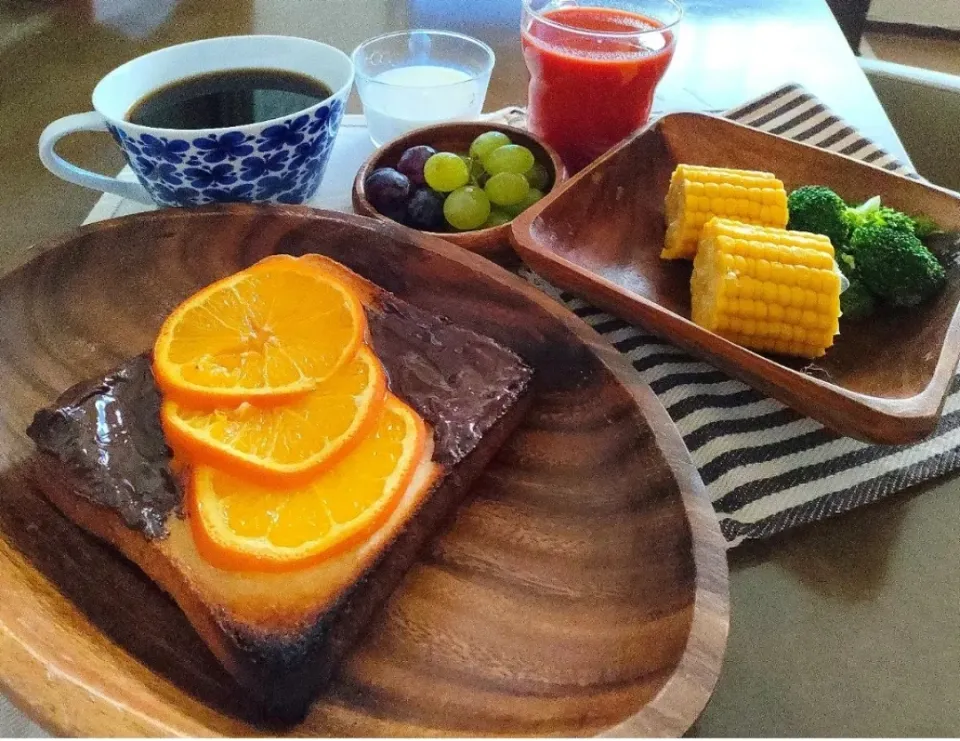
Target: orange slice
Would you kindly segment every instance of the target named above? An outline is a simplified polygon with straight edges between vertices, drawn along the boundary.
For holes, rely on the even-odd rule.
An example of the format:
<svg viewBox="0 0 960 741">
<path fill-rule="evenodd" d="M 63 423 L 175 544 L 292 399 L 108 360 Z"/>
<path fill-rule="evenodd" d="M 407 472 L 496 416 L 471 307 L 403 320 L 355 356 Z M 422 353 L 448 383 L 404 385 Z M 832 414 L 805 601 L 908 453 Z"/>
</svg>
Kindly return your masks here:
<svg viewBox="0 0 960 741">
<path fill-rule="evenodd" d="M 366 333 L 366 322 L 361 301 L 349 287 L 319 265 L 309 265 L 287 256 L 277 256 L 208 286 L 177 307 L 163 324 L 154 348 L 154 373 L 163 392 L 194 404 L 210 406 L 243 400 L 282 401 L 310 391 L 331 376 L 355 355 Z"/>
<path fill-rule="evenodd" d="M 243 402 L 237 406 L 210 409 L 187 407 L 172 399 L 165 400 L 161 409 L 161 421 L 168 444 L 184 452 L 187 457 L 266 484 L 302 481 L 333 464 L 354 447 L 377 419 L 386 394 L 386 375 L 379 361 L 367 347 L 363 346 L 349 363 L 313 391 L 286 404 L 264 406 Z"/>
<path fill-rule="evenodd" d="M 366 305 L 372 304 L 376 297 L 376 293 L 372 284 L 343 265 L 326 256 L 312 253 L 303 255 L 298 259 L 300 263 L 306 266 L 316 267 L 333 276 L 347 286 Z M 273 257 L 264 259 L 270 261 Z"/>
<path fill-rule="evenodd" d="M 299 488 L 284 490 L 260 485 L 200 464 L 193 469 L 189 497 L 189 516 L 200 553 L 219 568 L 238 570 L 282 571 L 302 568 L 344 549 L 374 531 L 389 516 L 411 482 L 424 454 L 428 431 L 418 415 L 389 393 L 373 431 L 338 463 Z"/>
</svg>

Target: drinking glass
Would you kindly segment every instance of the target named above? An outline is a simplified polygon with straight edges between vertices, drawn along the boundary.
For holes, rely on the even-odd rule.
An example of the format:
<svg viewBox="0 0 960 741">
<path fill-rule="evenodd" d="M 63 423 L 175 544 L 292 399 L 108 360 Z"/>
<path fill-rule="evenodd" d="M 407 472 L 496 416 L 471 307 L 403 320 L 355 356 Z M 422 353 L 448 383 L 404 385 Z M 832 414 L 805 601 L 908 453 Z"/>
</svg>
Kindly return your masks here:
<svg viewBox="0 0 960 741">
<path fill-rule="evenodd" d="M 481 112 L 495 58 L 492 49 L 480 41 L 459 33 L 427 30 L 388 33 L 364 42 L 353 52 L 357 86 L 371 138 L 377 146 L 410 130 L 441 121 L 476 118 Z"/>
<path fill-rule="evenodd" d="M 650 114 L 654 92 L 672 60 L 676 42 L 676 28 L 682 16 L 682 8 L 676 0 L 523 0 L 521 39 L 525 61 L 531 75 L 528 103 L 528 126 L 557 150 L 569 171 L 575 173 L 645 124 Z"/>
</svg>

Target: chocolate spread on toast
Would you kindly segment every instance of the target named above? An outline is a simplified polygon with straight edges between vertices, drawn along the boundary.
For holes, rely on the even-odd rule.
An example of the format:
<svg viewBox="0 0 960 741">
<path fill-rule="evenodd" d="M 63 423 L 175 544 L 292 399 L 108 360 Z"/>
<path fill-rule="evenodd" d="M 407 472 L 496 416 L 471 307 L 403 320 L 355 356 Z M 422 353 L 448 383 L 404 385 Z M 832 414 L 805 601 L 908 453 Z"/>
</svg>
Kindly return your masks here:
<svg viewBox="0 0 960 741">
<path fill-rule="evenodd" d="M 78 494 L 118 512 L 129 527 L 139 530 L 151 538 L 166 535 L 166 519 L 182 502 L 182 491 L 170 468 L 170 455 L 161 430 L 159 415 L 161 396 L 154 382 L 148 355 L 141 355 L 125 362 L 102 378 L 77 384 L 63 393 L 52 408 L 38 410 L 27 432 L 41 450 L 54 455 L 74 473 L 81 484 Z"/>
<path fill-rule="evenodd" d="M 165 444 L 159 420 L 160 395 L 153 378 L 147 354 L 126 361 L 103 377 L 78 384 L 60 395 L 53 407 L 39 410 L 27 431 L 40 450 L 57 458 L 73 472 L 81 485 L 80 495 L 119 512 L 126 524 L 149 538 L 164 537 L 167 519 L 182 503 L 182 491 L 170 467 L 170 452 Z M 435 444 L 434 461 L 450 468 L 471 452 L 490 428 L 511 408 L 527 386 L 533 371 L 516 355 L 491 339 L 423 311 L 386 293 L 378 297 L 378 307 L 368 313 L 374 349 L 387 371 L 391 390 L 415 409 L 434 429 Z"/>
<path fill-rule="evenodd" d="M 379 302 L 380 312 L 368 316 L 374 349 L 387 371 L 392 391 L 410 404 L 434 429 L 435 446 L 434 461 L 445 466 L 453 466 L 474 448 L 485 433 L 522 392 L 532 373 L 515 355 L 492 340 L 391 296 L 385 296 Z"/>
</svg>

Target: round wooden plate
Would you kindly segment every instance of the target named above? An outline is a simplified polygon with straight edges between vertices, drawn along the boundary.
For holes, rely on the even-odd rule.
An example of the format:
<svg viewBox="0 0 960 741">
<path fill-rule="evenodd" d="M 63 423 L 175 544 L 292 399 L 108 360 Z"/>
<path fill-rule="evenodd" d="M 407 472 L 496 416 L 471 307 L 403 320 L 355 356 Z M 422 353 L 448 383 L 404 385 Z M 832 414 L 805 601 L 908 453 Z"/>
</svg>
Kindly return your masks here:
<svg viewBox="0 0 960 741">
<path fill-rule="evenodd" d="M 86 227 L 43 249 L 44 253 L 0 282 L 0 687 L 37 721 L 58 735 L 195 735 L 293 732 L 306 735 L 681 735 L 706 704 L 719 673 L 728 627 L 727 565 L 721 535 L 701 481 L 667 413 L 625 360 L 578 319 L 513 275 L 446 242 L 372 220 L 308 209 L 235 206 L 143 214 Z M 132 565 L 64 519 L 40 496 L 24 462 L 33 452 L 23 432 L 34 411 L 67 387 L 149 347 L 164 315 L 193 290 L 274 252 L 322 252 L 404 298 L 497 339 L 523 356 L 537 370 L 536 397 L 527 418 L 485 473 L 449 531 L 436 537 L 302 725 L 290 730 L 251 727 L 241 694 L 173 604 Z"/>
</svg>

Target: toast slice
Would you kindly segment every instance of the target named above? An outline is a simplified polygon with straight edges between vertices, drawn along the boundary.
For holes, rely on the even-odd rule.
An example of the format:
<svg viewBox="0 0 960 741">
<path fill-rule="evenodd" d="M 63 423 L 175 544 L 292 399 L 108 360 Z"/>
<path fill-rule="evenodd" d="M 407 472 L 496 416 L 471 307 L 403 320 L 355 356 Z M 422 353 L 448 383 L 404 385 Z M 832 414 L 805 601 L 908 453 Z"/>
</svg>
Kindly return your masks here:
<svg viewBox="0 0 960 741">
<path fill-rule="evenodd" d="M 310 256 L 301 259 L 322 261 L 352 285 L 365 305 L 373 348 L 387 371 L 391 390 L 420 414 L 432 429 L 433 439 L 412 481 L 393 513 L 367 540 L 316 565 L 288 573 L 221 570 L 201 558 L 183 508 L 183 484 L 174 468 L 159 425 L 160 394 L 153 379 L 148 355 L 137 356 L 99 379 L 79 384 L 63 393 L 51 408 L 39 410 L 27 432 L 41 451 L 37 480 L 48 498 L 73 522 L 117 548 L 175 600 L 208 646 L 269 717 L 290 722 L 299 720 L 373 616 L 415 561 L 420 549 L 450 515 L 471 484 L 520 421 L 525 410 L 532 371 L 518 356 L 490 339 L 414 307 L 326 258 Z"/>
</svg>

